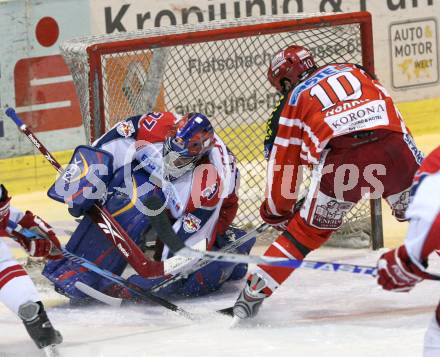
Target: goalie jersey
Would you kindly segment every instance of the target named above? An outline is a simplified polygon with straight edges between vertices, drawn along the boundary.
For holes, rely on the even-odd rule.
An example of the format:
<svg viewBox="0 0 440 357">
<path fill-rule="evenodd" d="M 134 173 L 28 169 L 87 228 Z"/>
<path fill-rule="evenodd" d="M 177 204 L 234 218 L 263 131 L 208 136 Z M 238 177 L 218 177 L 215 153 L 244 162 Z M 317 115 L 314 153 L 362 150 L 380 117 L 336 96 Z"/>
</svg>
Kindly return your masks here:
<svg viewBox="0 0 440 357">
<path fill-rule="evenodd" d="M 173 223 L 173 228 L 179 238 L 187 245 L 201 250 L 220 249 L 229 242 L 229 237 L 237 237 L 245 234 L 230 227 L 238 208 L 238 199 L 236 192 L 238 185 L 238 172 L 234 157 L 219 137 L 214 134 L 214 144 L 206 154 L 192 168 L 181 175 L 167 180 L 163 179 L 163 143 L 181 117 L 171 112 L 161 112 L 135 116 L 118 123 L 109 131 L 93 143 L 94 148 L 84 147 L 79 150 L 93 158 L 107 155 L 112 157 L 108 166 L 112 178 L 108 180 L 105 207 L 139 247 L 146 248 L 145 241 L 157 241 L 154 250 L 154 260 L 163 260 L 165 276 L 155 279 L 149 279 L 135 274 L 128 280 L 145 289 L 150 288 L 168 275 L 177 273 L 188 261 L 172 254 L 169 249 L 156 239 L 149 223 L 148 214 L 137 208 L 149 195 L 158 195 L 165 199 L 167 212 Z M 127 261 L 119 252 L 85 215 L 66 246 L 72 253 L 81 256 L 120 276 L 127 265 Z M 74 285 L 77 280 L 102 292 L 117 294 L 113 289 L 113 284 L 92 272 L 85 272 L 74 262 L 63 260 L 53 264 L 48 263 L 42 273 L 54 283 L 58 292 L 64 294 L 75 301 L 87 298 Z M 191 296 L 210 292 L 218 288 L 229 278 L 241 277 L 246 270 L 243 264 L 225 263 L 213 264 L 192 274 L 178 286 L 170 285 L 171 291 Z M 248 254 L 255 239 L 238 248 L 238 252 Z M 122 195 L 120 187 L 125 188 Z"/>
<path fill-rule="evenodd" d="M 209 237 L 207 244 L 209 249 L 213 244 L 217 234 L 223 234 L 232 222 L 238 208 L 238 198 L 236 194 L 238 188 L 239 176 L 234 156 L 219 137 L 215 134 L 215 145 L 206 158 L 196 166 L 194 170 L 183 175 L 170 183 L 161 179 L 163 158 L 162 153 L 163 143 L 181 117 L 177 114 L 169 112 L 156 112 L 129 118 L 117 124 L 108 132 L 92 144 L 112 154 L 114 171 L 130 163 L 135 159 L 140 162 L 144 169 L 158 180 L 167 199 L 169 212 L 176 221 L 174 228 L 184 240 L 189 239 L 187 244 L 194 245 L 205 237 Z M 164 260 L 168 255 L 168 250 L 166 246 L 163 253 Z"/>
</svg>

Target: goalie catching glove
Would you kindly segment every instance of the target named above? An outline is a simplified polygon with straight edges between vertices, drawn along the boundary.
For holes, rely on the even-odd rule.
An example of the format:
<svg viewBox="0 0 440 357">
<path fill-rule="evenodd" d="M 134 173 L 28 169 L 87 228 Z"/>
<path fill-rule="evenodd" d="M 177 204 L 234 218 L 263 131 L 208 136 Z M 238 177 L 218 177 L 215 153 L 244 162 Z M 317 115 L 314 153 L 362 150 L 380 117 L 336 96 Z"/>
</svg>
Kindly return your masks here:
<svg viewBox="0 0 440 357">
<path fill-rule="evenodd" d="M 36 234 L 39 238 L 35 239 L 27 239 L 23 237 L 18 237 L 17 241 L 28 253 L 31 257 L 42 257 L 53 260 L 62 258 L 60 251 L 61 246 L 59 241 L 51 226 L 39 217 L 35 215 L 28 210 L 18 224 L 22 227 L 31 231 Z"/>
</svg>

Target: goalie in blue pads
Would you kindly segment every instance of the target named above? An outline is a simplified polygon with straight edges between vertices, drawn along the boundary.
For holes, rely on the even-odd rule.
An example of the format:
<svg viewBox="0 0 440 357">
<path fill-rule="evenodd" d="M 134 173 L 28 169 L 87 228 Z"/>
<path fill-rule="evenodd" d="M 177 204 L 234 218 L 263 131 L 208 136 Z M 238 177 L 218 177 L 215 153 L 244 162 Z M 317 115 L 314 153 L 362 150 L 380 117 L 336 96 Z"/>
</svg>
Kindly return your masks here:
<svg viewBox="0 0 440 357">
<path fill-rule="evenodd" d="M 119 123 L 90 146 L 81 146 L 76 149 L 68 168 L 49 190 L 48 195 L 55 200 L 67 203 L 71 214 L 77 217 L 85 215 L 66 246 L 67 250 L 119 275 L 124 271 L 127 265 L 126 257 L 104 235 L 85 213 L 91 208 L 96 201 L 100 201 L 124 229 L 136 244 L 153 255 L 155 260 L 164 261 L 165 276 L 151 280 L 134 274 L 128 280 L 144 289 L 150 289 L 168 277 L 188 268 L 192 263 L 184 258 L 173 256 L 168 247 L 162 244 L 150 227 L 147 209 L 143 203 L 153 195 L 161 197 L 176 233 L 187 245 L 200 249 L 217 250 L 243 235 L 244 231 L 230 227 L 239 207 L 237 195 L 239 176 L 234 157 L 223 142 L 215 133 L 210 122 L 203 114 L 193 113 L 183 116 L 167 112 L 131 117 Z M 56 290 L 77 302 L 88 301 L 88 297 L 74 287 L 75 282 L 80 281 L 102 292 L 118 297 L 128 297 L 116 284 L 65 259 L 47 263 L 43 273 L 54 285 Z M 243 278 L 248 267 L 244 264 L 213 262 L 185 278 L 165 287 L 157 293 L 165 295 L 199 296 L 219 289 L 225 281 Z M 255 242 L 255 237 L 242 245 L 236 251 L 247 255 Z"/>
</svg>

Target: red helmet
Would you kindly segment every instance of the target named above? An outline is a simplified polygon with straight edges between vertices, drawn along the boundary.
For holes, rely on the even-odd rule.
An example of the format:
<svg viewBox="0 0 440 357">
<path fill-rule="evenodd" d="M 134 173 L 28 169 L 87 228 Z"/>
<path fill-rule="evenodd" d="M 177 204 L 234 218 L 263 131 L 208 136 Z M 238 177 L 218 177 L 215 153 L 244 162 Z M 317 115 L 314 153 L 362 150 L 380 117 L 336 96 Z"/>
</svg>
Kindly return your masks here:
<svg viewBox="0 0 440 357">
<path fill-rule="evenodd" d="M 303 79 L 301 75 L 305 72 L 316 67 L 315 61 L 312 54 L 309 50 L 302 46 L 292 45 L 279 52 L 273 57 L 268 70 L 268 77 L 269 81 L 278 91 L 283 92 L 284 90 L 282 81 L 287 78 L 293 86 L 299 81 Z"/>
</svg>

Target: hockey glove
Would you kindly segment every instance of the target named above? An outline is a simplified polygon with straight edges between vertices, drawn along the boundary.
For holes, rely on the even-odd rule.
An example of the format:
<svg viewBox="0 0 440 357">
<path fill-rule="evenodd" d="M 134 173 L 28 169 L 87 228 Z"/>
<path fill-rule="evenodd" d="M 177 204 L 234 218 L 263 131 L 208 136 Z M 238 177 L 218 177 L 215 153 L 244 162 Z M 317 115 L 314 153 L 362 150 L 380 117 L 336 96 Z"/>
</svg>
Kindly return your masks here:
<svg viewBox="0 0 440 357">
<path fill-rule="evenodd" d="M 55 233 L 53 232 L 52 227 L 39 217 L 34 215 L 30 211 L 26 211 L 25 216 L 17 223 L 22 227 L 34 232 L 38 236 L 45 239 L 18 239 L 18 241 L 32 257 L 42 257 L 53 260 L 62 258 L 60 251 L 60 243 Z"/>
<path fill-rule="evenodd" d="M 260 215 L 264 222 L 265 222 L 270 225 L 274 228 L 280 231 L 283 231 L 287 229 L 287 226 L 289 222 L 293 216 L 293 213 L 288 214 L 290 215 L 284 216 L 275 216 L 268 212 L 267 201 L 265 200 L 260 207 Z"/>
<path fill-rule="evenodd" d="M 4 232 L 7 226 L 8 221 L 10 212 L 9 210 L 10 206 L 10 199 L 12 199 L 8 196 L 8 192 L 7 189 L 2 185 L 4 184 L 0 184 L 0 233 Z"/>
<path fill-rule="evenodd" d="M 408 254 L 406 247 L 403 245 L 398 248 L 392 250 L 382 255 L 379 260 L 377 265 L 378 269 L 378 284 L 382 286 L 386 290 L 390 290 L 398 292 L 408 292 L 418 283 L 425 279 L 430 277 L 430 275 L 420 270 L 411 260 Z"/>
</svg>

